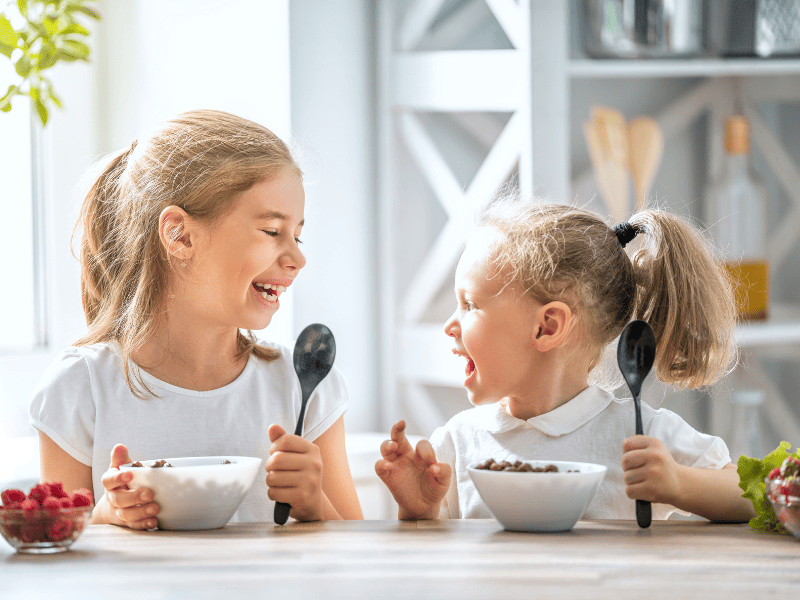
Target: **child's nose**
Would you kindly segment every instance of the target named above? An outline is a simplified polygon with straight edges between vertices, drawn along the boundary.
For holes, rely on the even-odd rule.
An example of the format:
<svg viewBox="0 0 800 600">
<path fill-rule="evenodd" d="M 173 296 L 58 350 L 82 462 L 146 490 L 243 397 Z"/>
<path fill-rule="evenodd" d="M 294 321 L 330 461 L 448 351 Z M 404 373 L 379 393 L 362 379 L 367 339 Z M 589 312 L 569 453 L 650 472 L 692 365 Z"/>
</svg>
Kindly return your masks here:
<svg viewBox="0 0 800 600">
<path fill-rule="evenodd" d="M 295 242 L 292 247 L 287 250 L 281 257 L 281 267 L 292 270 L 300 270 L 306 265 L 306 259 Z"/>
<path fill-rule="evenodd" d="M 444 330 L 445 334 L 451 337 L 456 337 L 457 333 L 457 320 L 453 314 L 445 323 L 444 326 Z"/>
</svg>

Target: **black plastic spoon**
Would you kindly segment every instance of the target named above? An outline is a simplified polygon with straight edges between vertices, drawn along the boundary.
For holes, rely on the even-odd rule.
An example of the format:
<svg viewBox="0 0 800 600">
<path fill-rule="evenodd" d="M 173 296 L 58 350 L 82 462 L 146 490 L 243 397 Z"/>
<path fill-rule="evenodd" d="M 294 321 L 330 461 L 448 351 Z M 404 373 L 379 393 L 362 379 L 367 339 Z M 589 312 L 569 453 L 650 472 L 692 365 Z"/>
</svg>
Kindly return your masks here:
<svg viewBox="0 0 800 600">
<path fill-rule="evenodd" d="M 336 350 L 335 338 L 329 328 L 321 324 L 310 324 L 299 335 L 294 349 L 293 358 L 294 368 L 300 382 L 302 397 L 301 408 L 294 434 L 298 436 L 302 434 L 305 413 L 309 397 L 317 386 L 327 375 L 333 366 Z M 289 504 L 277 501 L 274 512 L 274 520 L 276 524 L 283 525 L 288 519 L 291 508 Z"/>
<path fill-rule="evenodd" d="M 656 344 L 654 332 L 647 322 L 639 320 L 634 320 L 627 325 L 620 336 L 617 351 L 618 364 L 624 378 L 633 396 L 635 408 L 636 434 L 643 435 L 640 395 L 642 385 L 652 367 L 655 358 Z M 636 515 L 638 524 L 642 528 L 648 528 L 651 523 L 651 502 L 642 500 L 636 500 Z"/>
</svg>

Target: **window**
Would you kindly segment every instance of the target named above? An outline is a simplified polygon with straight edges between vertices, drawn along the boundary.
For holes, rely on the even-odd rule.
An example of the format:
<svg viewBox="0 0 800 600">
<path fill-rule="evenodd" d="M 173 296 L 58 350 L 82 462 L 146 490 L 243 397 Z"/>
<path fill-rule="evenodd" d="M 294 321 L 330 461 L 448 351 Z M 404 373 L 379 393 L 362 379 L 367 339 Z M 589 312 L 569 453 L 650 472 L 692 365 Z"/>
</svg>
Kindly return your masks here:
<svg viewBox="0 0 800 600">
<path fill-rule="evenodd" d="M 0 282 L 3 291 L 0 295 L 0 354 L 32 349 L 45 343 L 46 330 L 44 316 L 43 288 L 41 284 L 42 238 L 40 193 L 36 186 L 36 143 L 39 138 L 39 133 L 31 118 L 30 106 L 26 98 L 17 97 L 10 112 L 0 114 L 0 208 L 3 216 L 2 234 L 0 238 Z M 4 70 L 0 72 L 0 82 L 4 91 L 13 74 L 10 63 L 0 65 Z"/>
</svg>

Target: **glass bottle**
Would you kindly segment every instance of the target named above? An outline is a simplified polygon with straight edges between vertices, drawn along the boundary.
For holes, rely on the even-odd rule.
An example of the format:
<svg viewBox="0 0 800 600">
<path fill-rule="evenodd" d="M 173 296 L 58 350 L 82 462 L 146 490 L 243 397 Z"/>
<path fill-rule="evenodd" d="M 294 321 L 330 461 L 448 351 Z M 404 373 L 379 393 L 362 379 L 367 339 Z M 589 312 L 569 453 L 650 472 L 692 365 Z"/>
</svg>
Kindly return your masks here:
<svg viewBox="0 0 800 600">
<path fill-rule="evenodd" d="M 733 409 L 729 433 L 725 440 L 728 444 L 732 462 L 736 463 L 740 455 L 761 459 L 765 456 L 764 443 L 759 413 L 764 399 L 764 391 L 755 389 L 736 390 L 732 395 Z"/>
<path fill-rule="evenodd" d="M 739 318 L 743 320 L 766 319 L 768 314 L 769 267 L 766 257 L 766 188 L 750 165 L 750 138 L 749 123 L 745 117 L 738 115 L 728 117 L 725 121 L 725 163 L 719 177 L 709 189 L 710 222 L 713 226 L 717 241 L 725 257 L 727 269 L 734 280 Z"/>
</svg>

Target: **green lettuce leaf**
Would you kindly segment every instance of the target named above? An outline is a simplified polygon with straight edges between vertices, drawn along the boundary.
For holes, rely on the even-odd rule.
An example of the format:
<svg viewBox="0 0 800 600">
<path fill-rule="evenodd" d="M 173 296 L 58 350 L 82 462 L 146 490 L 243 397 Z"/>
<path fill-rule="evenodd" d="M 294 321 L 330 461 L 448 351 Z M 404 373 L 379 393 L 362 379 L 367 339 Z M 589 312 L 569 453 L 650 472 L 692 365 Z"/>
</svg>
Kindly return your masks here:
<svg viewBox="0 0 800 600">
<path fill-rule="evenodd" d="M 800 448 L 796 450 L 794 454 L 789 453 L 791 445 L 788 441 L 782 441 L 779 446 L 762 460 L 745 456 L 740 457 L 737 464 L 737 471 L 740 477 L 739 486 L 744 492 L 741 497 L 748 498 L 752 502 L 756 515 L 749 523 L 750 527 L 757 530 L 789 534 L 780 522 L 774 512 L 766 494 L 765 480 L 772 470 L 781 466 L 786 457 L 793 456 L 800 459 Z"/>
</svg>

